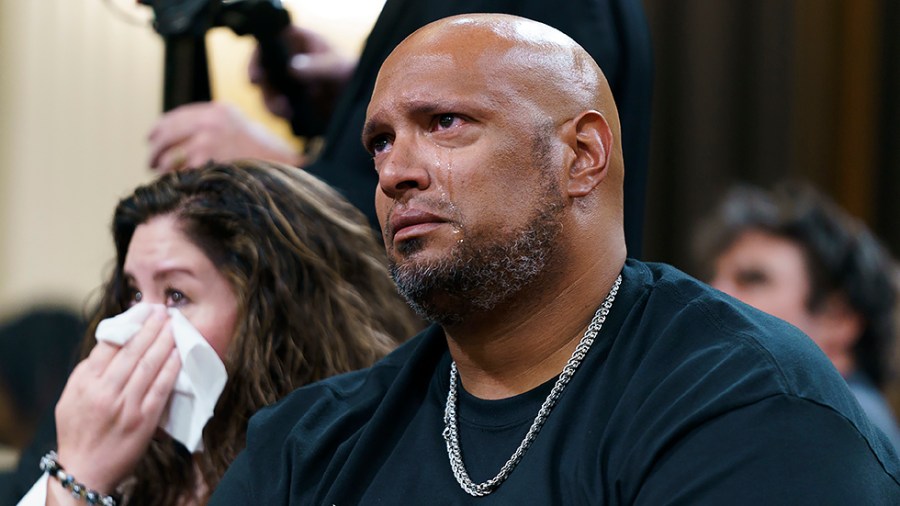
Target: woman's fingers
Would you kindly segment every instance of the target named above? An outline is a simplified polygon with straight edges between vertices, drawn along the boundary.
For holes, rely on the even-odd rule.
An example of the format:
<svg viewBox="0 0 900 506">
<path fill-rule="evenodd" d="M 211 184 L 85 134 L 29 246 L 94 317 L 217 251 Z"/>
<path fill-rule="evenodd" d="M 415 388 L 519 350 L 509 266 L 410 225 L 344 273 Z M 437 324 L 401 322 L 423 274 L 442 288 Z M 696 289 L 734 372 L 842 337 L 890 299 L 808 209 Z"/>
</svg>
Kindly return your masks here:
<svg viewBox="0 0 900 506">
<path fill-rule="evenodd" d="M 129 381 L 139 362 L 159 335 L 168 318 L 165 308 L 161 306 L 155 309 L 144 323 L 143 327 L 123 346 L 119 350 L 109 362 L 102 374 L 102 378 L 106 387 L 114 391 L 118 391 L 124 388 Z"/>
<path fill-rule="evenodd" d="M 134 404 L 144 413 L 143 406 L 145 402 L 145 398 L 163 370 L 175 348 L 173 333 L 170 324 L 166 324 L 136 363 L 132 373 L 125 386 L 123 393 L 127 399 L 140 400 Z M 171 389 L 166 394 L 170 393 Z"/>
<path fill-rule="evenodd" d="M 181 368 L 181 361 L 177 349 L 173 348 L 170 352 L 158 374 L 144 396 L 141 410 L 147 417 L 158 421 L 169 400 L 173 390 L 179 373 Z"/>
<path fill-rule="evenodd" d="M 139 332 L 121 348 L 98 342 L 98 350 L 79 365 L 70 377 L 56 410 L 58 443 L 60 457 L 72 472 L 99 490 L 109 491 L 134 469 L 136 463 L 144 453 L 166 407 L 181 367 L 180 358 L 175 347 L 173 334 L 163 306 L 147 319 Z M 99 368 L 106 362 L 105 371 Z"/>
<path fill-rule="evenodd" d="M 85 361 L 85 367 L 89 367 L 95 375 L 99 375 L 103 373 L 120 348 L 120 347 L 106 342 L 98 341 Z"/>
</svg>

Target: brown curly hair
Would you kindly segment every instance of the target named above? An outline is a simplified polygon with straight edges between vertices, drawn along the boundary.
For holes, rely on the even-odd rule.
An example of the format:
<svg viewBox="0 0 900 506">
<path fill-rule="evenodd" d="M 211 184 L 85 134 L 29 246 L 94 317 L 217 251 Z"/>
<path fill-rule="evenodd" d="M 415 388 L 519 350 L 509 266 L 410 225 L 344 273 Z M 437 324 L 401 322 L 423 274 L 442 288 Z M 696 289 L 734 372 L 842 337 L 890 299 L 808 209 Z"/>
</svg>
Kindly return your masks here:
<svg viewBox="0 0 900 506">
<path fill-rule="evenodd" d="M 229 380 L 203 433 L 205 452 L 198 454 L 196 464 L 187 450 L 172 440 L 154 440 L 132 476 L 120 489 L 129 505 L 165 505 L 206 500 L 244 443 L 248 419 L 259 409 L 274 402 L 301 386 L 338 373 L 367 367 L 417 330 L 418 322 L 399 296 L 387 272 L 384 251 L 363 215 L 325 183 L 299 169 L 260 161 L 241 161 L 228 164 L 210 164 L 200 169 L 166 175 L 136 190 L 117 205 L 112 228 L 116 251 L 115 266 L 107 282 L 84 342 L 85 354 L 93 345 L 96 326 L 103 319 L 123 312 L 129 305 L 129 290 L 122 270 L 134 229 L 157 215 L 174 215 L 188 238 L 199 247 L 229 281 L 238 298 L 238 321 L 225 362 Z"/>
</svg>

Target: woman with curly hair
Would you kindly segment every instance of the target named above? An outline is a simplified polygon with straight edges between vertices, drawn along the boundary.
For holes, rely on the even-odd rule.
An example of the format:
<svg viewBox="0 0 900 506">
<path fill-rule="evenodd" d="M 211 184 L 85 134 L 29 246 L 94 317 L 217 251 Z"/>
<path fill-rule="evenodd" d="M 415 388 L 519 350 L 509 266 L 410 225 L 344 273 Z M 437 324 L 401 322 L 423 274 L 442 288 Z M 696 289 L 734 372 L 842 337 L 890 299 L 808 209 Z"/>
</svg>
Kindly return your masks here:
<svg viewBox="0 0 900 506">
<path fill-rule="evenodd" d="M 117 258 L 84 342 L 84 360 L 74 369 L 56 409 L 58 452 L 47 456 L 41 466 L 48 471 L 25 498 L 38 504 L 203 504 L 244 444 L 248 417 L 300 386 L 339 373 L 367 367 L 415 331 L 417 322 L 397 293 L 385 267 L 384 254 L 364 216 L 327 185 L 300 170 L 262 162 L 246 161 L 232 164 L 211 164 L 198 170 L 170 174 L 138 189 L 117 205 L 112 225 Z M 175 308 L 206 341 L 225 366 L 227 380 L 195 453 L 158 430 L 182 365 L 172 332 Z M 135 335 L 122 346 L 94 339 L 98 324 L 137 305 L 153 305 Z"/>
</svg>

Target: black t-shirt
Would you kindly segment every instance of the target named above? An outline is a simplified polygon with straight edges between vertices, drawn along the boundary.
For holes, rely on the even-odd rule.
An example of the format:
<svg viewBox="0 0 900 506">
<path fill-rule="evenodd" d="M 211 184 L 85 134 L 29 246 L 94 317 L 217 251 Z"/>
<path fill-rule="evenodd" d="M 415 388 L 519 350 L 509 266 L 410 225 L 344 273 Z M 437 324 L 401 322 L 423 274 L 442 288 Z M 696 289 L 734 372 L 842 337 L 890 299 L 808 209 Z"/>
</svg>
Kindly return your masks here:
<svg viewBox="0 0 900 506">
<path fill-rule="evenodd" d="M 371 157 L 363 148 L 360 138 L 367 108 L 381 64 L 394 48 L 407 36 L 420 27 L 447 16 L 465 13 L 486 12 L 520 15 L 553 26 L 573 38 L 596 60 L 606 75 L 619 111 L 626 171 L 625 182 L 625 233 L 630 256 L 640 258 L 649 147 L 652 82 L 652 59 L 650 35 L 641 0 L 462 0 L 429 1 L 417 0 L 388 0 L 367 40 L 354 75 L 339 101 L 324 136 L 325 144 L 318 160 L 305 169 L 341 191 L 350 201 L 367 215 L 374 228 L 379 228 L 374 208 L 374 194 L 378 180 Z"/>
<path fill-rule="evenodd" d="M 444 408 L 448 390 L 450 358 L 441 329 L 433 327 L 369 369 L 336 377 L 302 388 L 251 418 L 247 447 L 224 476 L 211 504 L 306 504 L 319 505 L 388 504 L 601 504 L 605 505 L 734 504 L 900 504 L 900 462 L 882 434 L 871 426 L 836 370 L 818 348 L 794 327 L 733 300 L 672 268 L 629 260 L 623 272 L 623 284 L 605 325 L 530 448 L 509 477 L 491 496 L 475 499 L 465 494 L 453 478 L 442 433 Z M 498 401 L 480 400 L 460 390 L 458 413 L 462 453 L 468 473 L 477 483 L 493 477 L 521 441 L 551 386 L 550 382 L 522 395 Z"/>
</svg>

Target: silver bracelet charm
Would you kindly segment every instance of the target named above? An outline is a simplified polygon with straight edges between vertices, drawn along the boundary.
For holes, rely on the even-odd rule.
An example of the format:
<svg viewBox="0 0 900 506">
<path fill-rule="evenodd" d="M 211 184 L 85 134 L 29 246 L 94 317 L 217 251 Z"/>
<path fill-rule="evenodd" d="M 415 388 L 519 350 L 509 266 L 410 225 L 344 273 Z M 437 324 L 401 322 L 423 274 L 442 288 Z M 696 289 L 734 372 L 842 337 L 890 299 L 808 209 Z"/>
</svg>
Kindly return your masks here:
<svg viewBox="0 0 900 506">
<path fill-rule="evenodd" d="M 58 480 L 64 489 L 70 491 L 73 497 L 83 500 L 88 504 L 106 506 L 117 506 L 117 502 L 115 498 L 109 495 L 104 495 L 92 489 L 77 481 L 74 476 L 65 472 L 65 470 L 60 464 L 58 460 L 58 454 L 54 451 L 50 451 L 40 459 L 40 469 L 48 474 L 49 476 Z"/>
</svg>

